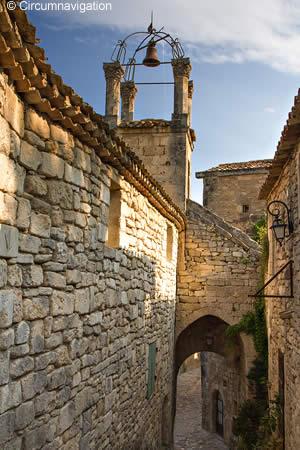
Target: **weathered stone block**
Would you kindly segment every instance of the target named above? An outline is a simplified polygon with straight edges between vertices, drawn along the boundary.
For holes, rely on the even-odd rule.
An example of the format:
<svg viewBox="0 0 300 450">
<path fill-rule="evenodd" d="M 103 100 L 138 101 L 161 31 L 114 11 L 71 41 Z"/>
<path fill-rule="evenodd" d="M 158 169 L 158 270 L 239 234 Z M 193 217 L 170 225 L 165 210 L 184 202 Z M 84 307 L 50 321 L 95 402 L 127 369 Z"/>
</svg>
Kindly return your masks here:
<svg viewBox="0 0 300 450">
<path fill-rule="evenodd" d="M 74 295 L 72 294 L 60 291 L 54 291 L 51 297 L 51 311 L 53 316 L 62 315 L 68 315 L 73 313 L 74 311 Z"/>
<path fill-rule="evenodd" d="M 86 314 L 89 312 L 90 306 L 90 297 L 89 290 L 87 289 L 76 289 L 75 292 L 75 311 L 79 312 L 81 314 Z"/>
<path fill-rule="evenodd" d="M 66 382 L 66 372 L 64 367 L 63 367 L 53 371 L 52 373 L 48 375 L 48 387 L 50 390 L 58 388 L 60 386 L 64 385 Z"/>
<path fill-rule="evenodd" d="M 16 411 L 15 426 L 16 430 L 19 430 L 24 428 L 30 424 L 34 419 L 34 405 L 32 401 L 30 401 L 24 403 L 17 408 Z"/>
<path fill-rule="evenodd" d="M 74 163 L 77 168 L 81 169 L 86 172 L 89 173 L 91 172 L 91 163 L 90 156 L 85 153 L 85 152 L 78 148 L 75 148 L 74 152 L 75 156 Z"/>
<path fill-rule="evenodd" d="M 55 407 L 56 401 L 56 395 L 55 391 L 51 392 L 46 392 L 38 396 L 35 400 L 35 411 L 36 415 L 39 415 L 50 412 Z"/>
<path fill-rule="evenodd" d="M 0 115 L 0 153 L 3 153 L 8 156 L 10 152 L 10 129 L 7 121 Z"/>
<path fill-rule="evenodd" d="M 8 383 L 9 379 L 9 365 L 10 355 L 9 351 L 1 351 L 0 354 L 0 368 L 1 366 L 0 375 L 0 385 L 2 385 Z"/>
<path fill-rule="evenodd" d="M 42 154 L 42 164 L 40 168 L 40 172 L 44 175 L 48 176 L 49 177 L 59 178 L 59 179 L 63 178 L 64 170 L 64 160 L 53 154 L 44 152 Z"/>
<path fill-rule="evenodd" d="M 15 198 L 8 194 L 7 194 L 0 192 L 0 214 L 1 222 L 5 223 L 9 225 L 15 225 L 16 221 L 17 209 L 18 204 Z"/>
<path fill-rule="evenodd" d="M 19 358 L 19 357 L 27 355 L 29 352 L 29 345 L 27 344 L 22 344 L 20 345 L 14 346 L 10 348 L 10 353 L 12 358 Z"/>
<path fill-rule="evenodd" d="M 24 109 L 23 104 L 13 90 L 6 84 L 6 100 L 4 104 L 4 116 L 11 126 L 16 132 L 20 136 L 22 137 L 24 133 Z"/>
<path fill-rule="evenodd" d="M 54 288 L 60 289 L 64 289 L 66 286 L 66 281 L 65 276 L 55 272 L 45 272 L 45 275 L 44 282 L 46 286 L 50 286 Z"/>
<path fill-rule="evenodd" d="M 12 258 L 17 256 L 18 254 L 18 232 L 17 228 L 8 225 L 2 224 L 0 224 L 0 257 L 8 258 Z"/>
<path fill-rule="evenodd" d="M 15 335 L 15 340 L 16 344 L 20 344 L 27 343 L 27 342 L 29 338 L 30 328 L 28 323 L 24 321 L 22 321 L 17 325 Z"/>
<path fill-rule="evenodd" d="M 19 234 L 19 247 L 22 252 L 35 254 L 39 253 L 39 251 L 41 244 L 41 239 L 37 237 L 33 236 L 29 234 Z"/>
<path fill-rule="evenodd" d="M 48 180 L 48 199 L 51 204 L 59 205 L 61 207 L 65 209 L 71 209 L 73 206 L 73 191 L 70 185 L 62 181 L 52 180 Z"/>
<path fill-rule="evenodd" d="M 0 288 L 6 286 L 7 282 L 7 264 L 5 260 L 0 260 Z"/>
<path fill-rule="evenodd" d="M 36 320 L 38 321 L 33 321 L 30 326 L 31 331 L 30 332 L 30 341 L 29 339 L 30 347 L 30 352 L 31 354 L 40 353 L 44 350 L 44 328 L 43 321 L 41 320 Z"/>
<path fill-rule="evenodd" d="M 49 216 L 44 214 L 40 214 L 32 213 L 31 220 L 30 232 L 34 235 L 41 237 L 47 238 L 50 237 L 51 220 Z"/>
<path fill-rule="evenodd" d="M 66 280 L 67 284 L 76 284 L 80 282 L 81 280 L 81 272 L 78 270 L 75 269 L 71 270 L 67 270 L 66 273 Z"/>
<path fill-rule="evenodd" d="M 19 253 L 17 257 L 17 263 L 20 264 L 33 264 L 34 260 L 33 259 L 33 255 L 29 254 L 27 254 Z"/>
<path fill-rule="evenodd" d="M 34 366 L 34 361 L 32 357 L 28 356 L 25 357 L 17 359 L 11 361 L 10 368 L 10 374 L 12 378 L 17 378 L 33 370 Z"/>
<path fill-rule="evenodd" d="M 43 180 L 40 176 L 36 175 L 27 175 L 25 179 L 25 191 L 32 194 L 33 195 L 41 196 L 45 196 L 46 195 L 48 190 L 46 181 Z"/>
<path fill-rule="evenodd" d="M 50 129 L 47 120 L 43 118 L 43 117 L 39 115 L 32 109 L 27 109 L 25 117 L 25 124 L 26 128 L 37 134 L 41 137 L 45 139 L 49 139 L 50 137 Z"/>
<path fill-rule="evenodd" d="M 48 297 L 35 297 L 31 299 L 24 299 L 23 304 L 23 312 L 24 316 L 23 316 L 25 320 L 32 320 L 46 318 L 49 313 L 49 301 Z"/>
<path fill-rule="evenodd" d="M 0 290 L 0 328 L 4 328 L 9 326 L 12 324 L 13 318 L 14 303 L 16 300 L 16 294 L 11 290 Z"/>
<path fill-rule="evenodd" d="M 51 139 L 54 141 L 56 141 L 63 144 L 67 144 L 71 141 L 72 143 L 72 139 L 68 132 L 62 129 L 61 127 L 52 124 L 50 125 Z"/>
<path fill-rule="evenodd" d="M 39 166 L 41 162 L 41 153 L 33 146 L 25 141 L 22 141 L 21 145 L 20 158 L 20 163 L 28 169 L 32 169 L 32 170 L 36 171 Z"/>
<path fill-rule="evenodd" d="M 45 444 L 47 440 L 48 436 L 48 424 L 46 424 L 34 429 L 33 431 L 29 431 L 25 433 L 24 434 L 24 447 L 26 450 L 33 449 L 38 449 L 42 448 Z"/>
<path fill-rule="evenodd" d="M 55 362 L 56 358 L 56 353 L 54 352 L 47 352 L 35 358 L 35 366 L 36 370 L 41 370 L 47 368 L 49 364 L 53 364 Z"/>
<path fill-rule="evenodd" d="M 31 205 L 29 200 L 23 198 L 19 198 L 18 200 L 17 219 L 17 227 L 20 229 L 25 230 L 29 228 L 30 223 L 31 209 Z"/>
<path fill-rule="evenodd" d="M 41 150 L 44 150 L 45 148 L 45 142 L 36 134 L 31 131 L 27 130 L 25 130 L 24 135 L 24 139 L 32 145 L 37 148 Z"/>
<path fill-rule="evenodd" d="M 25 287 L 36 287 L 42 285 L 43 281 L 43 271 L 41 266 L 37 265 L 31 265 L 27 266 L 27 265 L 23 267 L 22 268 L 22 276 L 23 280 L 22 281 L 22 285 Z"/>
<path fill-rule="evenodd" d="M 66 228 L 67 238 L 67 242 L 82 242 L 83 238 L 83 232 L 80 228 L 73 225 L 68 225 Z"/>
<path fill-rule="evenodd" d="M 65 164 L 65 180 L 68 182 L 80 187 L 85 187 L 85 185 L 84 176 L 82 170 L 76 168 L 66 163 Z"/>
<path fill-rule="evenodd" d="M 61 409 L 59 419 L 59 433 L 62 433 L 72 425 L 74 421 L 75 417 L 75 412 L 74 401 L 73 403 L 72 401 L 68 403 Z"/>
<path fill-rule="evenodd" d="M 18 188 L 18 172 L 17 167 L 13 160 L 0 152 L 0 165 L 1 169 L 0 186 L 0 190 L 11 193 L 17 192 Z"/>
<path fill-rule="evenodd" d="M 6 441 L 13 437 L 14 430 L 15 426 L 15 412 L 11 411 L 4 414 L 0 415 L 0 442 L 4 443 Z"/>
<path fill-rule="evenodd" d="M 1 414 L 9 409 L 18 406 L 22 401 L 22 397 L 21 384 L 18 380 L 18 382 L 13 382 L 0 387 L 0 414 Z"/>
<path fill-rule="evenodd" d="M 14 332 L 13 328 L 7 328 L 9 329 L 4 329 L 0 331 L 0 350 L 6 350 L 10 348 L 14 343 Z"/>
</svg>

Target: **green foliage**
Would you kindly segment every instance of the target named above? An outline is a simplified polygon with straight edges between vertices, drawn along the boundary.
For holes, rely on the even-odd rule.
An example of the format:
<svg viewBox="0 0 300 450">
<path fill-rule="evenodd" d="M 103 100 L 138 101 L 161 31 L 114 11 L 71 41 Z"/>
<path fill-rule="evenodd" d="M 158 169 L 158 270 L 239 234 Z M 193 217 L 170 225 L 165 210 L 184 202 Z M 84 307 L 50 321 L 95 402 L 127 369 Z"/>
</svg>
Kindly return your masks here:
<svg viewBox="0 0 300 450">
<path fill-rule="evenodd" d="M 269 251 L 268 232 L 266 220 L 266 217 L 263 217 L 260 219 L 254 224 L 252 232 L 253 238 L 256 242 L 260 245 L 262 253 L 261 260 L 261 283 L 263 284 L 264 283 L 264 279 L 267 268 L 268 259 Z"/>
<path fill-rule="evenodd" d="M 255 241 L 262 246 L 266 233 L 267 235 L 267 230 L 266 217 L 264 216 L 265 217 L 261 217 L 253 226 L 252 234 Z"/>
<path fill-rule="evenodd" d="M 265 407 L 264 403 L 256 400 L 246 400 L 243 404 L 240 410 L 239 415 L 234 421 L 233 432 L 235 435 L 239 437 L 239 444 L 238 446 L 239 450 L 250 450 L 254 449 L 258 441 L 259 435 L 259 428 L 261 420 L 265 413 Z"/>
</svg>

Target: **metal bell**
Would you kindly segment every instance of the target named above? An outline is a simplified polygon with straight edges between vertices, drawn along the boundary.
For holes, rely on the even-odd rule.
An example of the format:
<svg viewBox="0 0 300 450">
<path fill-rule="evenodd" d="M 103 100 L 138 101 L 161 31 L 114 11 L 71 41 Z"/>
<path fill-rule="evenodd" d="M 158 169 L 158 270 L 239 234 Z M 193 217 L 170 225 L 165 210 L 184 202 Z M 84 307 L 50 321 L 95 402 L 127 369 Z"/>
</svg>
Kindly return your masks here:
<svg viewBox="0 0 300 450">
<path fill-rule="evenodd" d="M 159 61 L 156 47 L 154 42 L 150 42 L 147 47 L 147 50 L 146 55 L 143 61 L 143 65 L 147 67 L 156 67 L 160 65 L 160 61 Z"/>
</svg>

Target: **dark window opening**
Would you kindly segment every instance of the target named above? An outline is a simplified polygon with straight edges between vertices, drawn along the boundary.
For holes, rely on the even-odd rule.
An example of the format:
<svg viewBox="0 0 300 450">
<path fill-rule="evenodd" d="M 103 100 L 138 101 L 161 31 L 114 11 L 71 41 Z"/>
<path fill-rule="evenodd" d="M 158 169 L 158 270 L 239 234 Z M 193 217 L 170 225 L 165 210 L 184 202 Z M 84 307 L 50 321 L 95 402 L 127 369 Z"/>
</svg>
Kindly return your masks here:
<svg viewBox="0 0 300 450">
<path fill-rule="evenodd" d="M 249 205 L 243 205 L 242 208 L 242 212 L 244 213 L 248 213 L 250 208 L 249 209 Z"/>
<path fill-rule="evenodd" d="M 219 435 L 223 436 L 224 432 L 224 404 L 219 391 L 218 390 L 216 397 L 216 431 Z"/>
<path fill-rule="evenodd" d="M 120 244 L 120 227 L 121 205 L 121 193 L 119 185 L 112 181 L 110 192 L 110 201 L 108 223 L 108 229 L 106 245 L 113 248 L 118 248 Z"/>
</svg>

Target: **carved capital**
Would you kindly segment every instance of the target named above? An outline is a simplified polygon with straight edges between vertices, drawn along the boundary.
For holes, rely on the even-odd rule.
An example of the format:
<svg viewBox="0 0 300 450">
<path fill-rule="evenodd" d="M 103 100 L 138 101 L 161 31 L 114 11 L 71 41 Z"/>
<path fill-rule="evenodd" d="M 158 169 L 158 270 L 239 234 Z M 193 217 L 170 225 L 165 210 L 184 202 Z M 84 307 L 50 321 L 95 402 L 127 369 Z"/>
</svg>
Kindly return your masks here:
<svg viewBox="0 0 300 450">
<path fill-rule="evenodd" d="M 192 80 L 190 80 L 188 84 L 188 98 L 192 99 L 194 91 L 194 84 Z"/>
<path fill-rule="evenodd" d="M 178 59 L 173 59 L 172 62 L 173 71 L 174 77 L 180 76 L 189 78 L 191 72 L 191 68 L 190 59 L 188 58 L 180 58 Z"/>
<path fill-rule="evenodd" d="M 121 81 L 121 80 L 124 75 L 124 70 L 119 62 L 113 62 L 111 63 L 104 63 L 103 66 L 106 81 Z"/>
<path fill-rule="evenodd" d="M 134 100 L 135 97 L 137 92 L 137 89 L 134 82 L 132 81 L 128 81 L 121 83 L 121 95 L 123 99 Z"/>
</svg>

